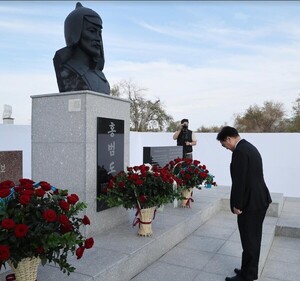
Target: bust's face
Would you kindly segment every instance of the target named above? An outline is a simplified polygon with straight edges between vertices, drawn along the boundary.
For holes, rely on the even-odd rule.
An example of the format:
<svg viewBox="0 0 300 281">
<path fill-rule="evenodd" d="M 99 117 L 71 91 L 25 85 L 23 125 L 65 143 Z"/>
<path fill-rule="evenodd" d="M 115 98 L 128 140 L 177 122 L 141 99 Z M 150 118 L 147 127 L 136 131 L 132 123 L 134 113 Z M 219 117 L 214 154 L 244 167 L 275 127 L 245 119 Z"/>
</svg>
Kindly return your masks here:
<svg viewBox="0 0 300 281">
<path fill-rule="evenodd" d="M 90 57 L 97 57 L 101 56 L 102 40 L 102 30 L 101 25 L 96 24 L 88 21 L 84 18 L 82 31 L 81 36 L 81 38 L 79 42 L 79 47 Z"/>
</svg>

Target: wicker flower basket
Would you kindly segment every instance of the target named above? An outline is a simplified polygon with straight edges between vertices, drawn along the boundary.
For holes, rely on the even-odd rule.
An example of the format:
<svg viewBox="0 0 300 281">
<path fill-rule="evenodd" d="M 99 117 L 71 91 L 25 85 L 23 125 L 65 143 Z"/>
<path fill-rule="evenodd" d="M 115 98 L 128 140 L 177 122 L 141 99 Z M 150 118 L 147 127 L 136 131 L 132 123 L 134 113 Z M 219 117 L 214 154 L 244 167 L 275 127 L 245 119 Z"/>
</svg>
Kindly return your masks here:
<svg viewBox="0 0 300 281">
<path fill-rule="evenodd" d="M 8 263 L 12 269 L 15 275 L 15 280 L 18 281 L 36 281 L 37 279 L 37 275 L 38 267 L 40 262 L 40 258 L 33 257 L 31 258 L 25 258 L 21 260 L 18 264 L 16 268 L 13 265 L 9 260 Z"/>
<path fill-rule="evenodd" d="M 193 202 L 192 196 L 193 190 L 193 188 L 189 188 L 187 189 L 183 189 L 182 192 L 182 196 L 186 198 L 181 201 L 181 207 L 184 208 L 190 208 L 190 204 L 191 200 Z"/>
<path fill-rule="evenodd" d="M 152 235 L 153 234 L 152 229 L 152 221 L 154 218 L 156 208 L 154 207 L 150 207 L 152 208 L 141 209 L 139 210 L 138 215 L 139 228 L 138 235 L 141 236 L 148 237 Z"/>
</svg>

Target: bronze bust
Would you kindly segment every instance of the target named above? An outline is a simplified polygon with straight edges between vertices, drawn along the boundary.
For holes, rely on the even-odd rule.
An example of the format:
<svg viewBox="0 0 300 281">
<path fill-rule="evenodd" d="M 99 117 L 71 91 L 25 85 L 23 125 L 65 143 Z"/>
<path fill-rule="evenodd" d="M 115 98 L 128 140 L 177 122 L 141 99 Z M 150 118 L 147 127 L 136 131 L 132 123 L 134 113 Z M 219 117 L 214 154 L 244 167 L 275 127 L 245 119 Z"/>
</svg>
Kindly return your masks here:
<svg viewBox="0 0 300 281">
<path fill-rule="evenodd" d="M 104 67 L 104 53 L 102 37 L 102 21 L 100 16 L 94 11 L 88 8 L 84 7 L 78 2 L 74 11 L 69 14 L 65 20 L 64 27 L 64 32 L 66 44 L 67 46 L 57 51 L 53 59 L 59 91 L 62 92 L 84 90 L 89 90 L 110 95 L 110 88 L 109 83 L 102 71 Z"/>
</svg>

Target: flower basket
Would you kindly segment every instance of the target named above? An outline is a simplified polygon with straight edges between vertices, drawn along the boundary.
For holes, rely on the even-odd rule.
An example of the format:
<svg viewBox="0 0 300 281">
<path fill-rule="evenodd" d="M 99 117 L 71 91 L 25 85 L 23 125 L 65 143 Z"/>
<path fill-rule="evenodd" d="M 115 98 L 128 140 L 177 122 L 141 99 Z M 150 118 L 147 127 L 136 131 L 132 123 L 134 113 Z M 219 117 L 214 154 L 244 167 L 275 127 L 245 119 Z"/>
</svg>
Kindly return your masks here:
<svg viewBox="0 0 300 281">
<path fill-rule="evenodd" d="M 126 209 L 138 209 L 133 225 L 139 224 L 139 235 L 144 236 L 148 236 L 152 235 L 151 225 L 154 215 L 154 210 L 168 203 L 172 203 L 177 198 L 181 198 L 181 194 L 176 185 L 173 176 L 168 169 L 148 164 L 144 164 L 139 166 L 129 167 L 128 166 L 127 171 L 121 171 L 111 178 L 105 189 L 106 194 L 100 196 L 98 199 L 107 203 L 109 207 L 122 206 Z M 141 211 L 145 209 L 149 211 Z"/>
<path fill-rule="evenodd" d="M 136 225 L 138 222 L 139 226 L 138 235 L 141 236 L 148 237 L 152 236 L 153 232 L 152 231 L 152 221 L 154 220 L 156 211 L 156 207 L 152 207 L 150 208 L 142 209 L 138 209 L 137 214 L 136 212 L 136 217 L 135 221 L 133 225 Z"/>
<path fill-rule="evenodd" d="M 193 192 L 193 188 L 186 188 L 188 189 L 183 189 L 181 192 L 182 195 L 184 199 L 181 200 L 181 207 L 184 208 L 188 208 L 192 207 L 190 205 L 191 202 L 195 202 L 194 201 L 192 197 Z"/>
<path fill-rule="evenodd" d="M 41 261 L 40 258 L 32 257 L 34 258 L 25 258 L 18 262 L 18 263 L 17 267 L 14 267 L 14 266 L 9 260 L 8 263 L 12 269 L 15 275 L 15 279 L 13 280 L 20 281 L 36 281 L 37 279 L 37 275 L 38 267 Z"/>
</svg>

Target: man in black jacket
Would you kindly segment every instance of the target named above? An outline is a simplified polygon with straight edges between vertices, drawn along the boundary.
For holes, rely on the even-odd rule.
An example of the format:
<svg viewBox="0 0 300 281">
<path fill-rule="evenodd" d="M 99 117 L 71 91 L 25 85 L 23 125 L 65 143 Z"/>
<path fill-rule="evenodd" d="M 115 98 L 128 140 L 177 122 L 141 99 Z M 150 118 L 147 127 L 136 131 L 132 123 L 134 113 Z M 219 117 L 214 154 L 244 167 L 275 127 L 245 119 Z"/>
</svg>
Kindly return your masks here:
<svg viewBox="0 0 300 281">
<path fill-rule="evenodd" d="M 225 281 L 252 281 L 258 279 L 258 268 L 261 244 L 263 222 L 269 205 L 272 201 L 269 191 L 264 180 L 262 159 L 260 154 L 256 147 L 244 139 L 241 139 L 237 130 L 234 127 L 224 126 L 217 136 L 217 140 L 221 143 L 223 147 L 232 151 L 232 158 L 230 166 L 230 170 L 232 182 L 230 201 L 231 211 L 237 215 L 237 220 L 240 237 L 243 250 L 242 255 L 241 269 L 234 269 L 236 276 L 232 277 L 226 277 Z"/>
<path fill-rule="evenodd" d="M 175 133 L 174 132 L 173 139 L 178 141 L 177 142 L 177 146 L 183 146 L 183 158 L 188 158 L 193 159 L 193 155 L 192 154 L 193 150 L 192 146 L 196 145 L 197 144 L 197 140 L 195 135 L 192 131 L 188 129 L 189 122 L 188 119 L 182 119 L 179 127 Z"/>
</svg>

